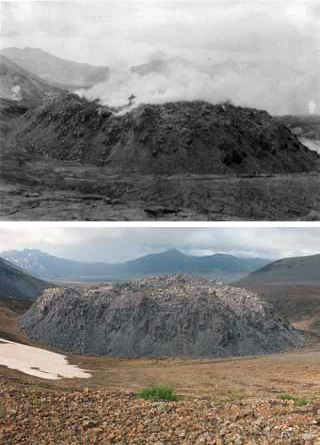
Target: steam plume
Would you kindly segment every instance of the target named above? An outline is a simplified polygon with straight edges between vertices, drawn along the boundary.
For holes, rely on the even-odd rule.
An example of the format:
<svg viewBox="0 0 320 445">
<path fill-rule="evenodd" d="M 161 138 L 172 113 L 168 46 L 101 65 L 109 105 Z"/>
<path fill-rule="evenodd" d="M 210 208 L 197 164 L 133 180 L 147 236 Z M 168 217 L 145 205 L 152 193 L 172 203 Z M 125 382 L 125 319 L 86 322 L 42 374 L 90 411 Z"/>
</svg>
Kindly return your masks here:
<svg viewBox="0 0 320 445">
<path fill-rule="evenodd" d="M 213 103 L 229 100 L 236 105 L 265 109 L 272 114 L 297 114 L 315 111 L 315 101 L 308 102 L 308 98 L 312 97 L 319 85 L 318 74 L 311 69 L 306 73 L 290 66 L 279 63 L 261 62 L 245 62 L 235 63 L 230 61 L 223 64 L 208 66 L 201 66 L 183 61 L 168 61 L 160 72 L 151 70 L 143 75 L 129 70 L 113 70 L 108 81 L 96 85 L 90 89 L 77 92 L 91 99 L 99 98 L 104 105 L 116 107 L 125 107 L 128 103 L 128 99 L 131 95 L 135 96 L 134 103 L 127 109 L 131 109 L 141 103 L 159 104 L 172 101 L 189 100 L 204 100 Z"/>
</svg>

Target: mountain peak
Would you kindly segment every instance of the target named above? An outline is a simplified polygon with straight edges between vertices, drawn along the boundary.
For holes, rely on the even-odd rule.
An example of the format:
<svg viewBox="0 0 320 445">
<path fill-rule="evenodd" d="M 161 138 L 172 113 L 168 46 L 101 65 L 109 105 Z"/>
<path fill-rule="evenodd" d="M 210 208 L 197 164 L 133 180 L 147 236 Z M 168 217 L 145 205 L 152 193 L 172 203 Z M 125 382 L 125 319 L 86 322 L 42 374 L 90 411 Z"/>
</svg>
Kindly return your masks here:
<svg viewBox="0 0 320 445">
<path fill-rule="evenodd" d="M 26 248 L 22 250 L 23 253 L 32 254 L 30 255 L 35 255 L 40 256 L 38 255 L 44 256 L 48 256 L 48 254 L 38 249 L 32 249 Z"/>
<path fill-rule="evenodd" d="M 40 52 L 44 52 L 43 50 L 39 48 L 34 48 L 30 47 L 26 46 L 28 47 L 23 48 L 28 51 Z"/>
<path fill-rule="evenodd" d="M 171 249 L 169 249 L 163 252 L 160 252 L 159 255 L 163 254 L 167 255 L 178 256 L 185 256 L 182 252 L 175 248 Z"/>
</svg>

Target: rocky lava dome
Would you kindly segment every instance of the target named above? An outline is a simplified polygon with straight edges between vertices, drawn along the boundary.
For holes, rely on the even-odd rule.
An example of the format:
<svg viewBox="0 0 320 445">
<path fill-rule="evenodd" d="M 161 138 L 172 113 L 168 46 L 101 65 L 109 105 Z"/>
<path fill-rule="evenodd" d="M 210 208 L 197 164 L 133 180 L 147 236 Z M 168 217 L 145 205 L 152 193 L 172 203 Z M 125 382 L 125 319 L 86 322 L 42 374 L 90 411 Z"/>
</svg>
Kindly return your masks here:
<svg viewBox="0 0 320 445">
<path fill-rule="evenodd" d="M 238 107 L 229 104 L 215 105 L 201 101 L 167 103 L 160 105 L 140 105 L 130 111 L 117 113 L 112 109 L 102 106 L 96 101 L 89 101 L 74 94 L 49 95 L 44 98 L 42 105 L 29 111 L 20 118 L 12 135 L 13 143 L 32 152 L 44 154 L 52 158 L 104 165 L 126 172 L 170 174 L 181 173 L 208 174 L 253 173 L 283 173 L 306 172 L 313 170 L 319 158 L 317 154 L 306 148 L 281 121 L 270 116 L 267 112 L 254 109 Z"/>
<path fill-rule="evenodd" d="M 298 332 L 275 314 L 273 307 L 253 292 L 220 284 L 202 277 L 188 276 L 162 276 L 121 284 L 105 284 L 82 287 L 47 289 L 22 318 L 22 327 L 29 337 L 66 351 L 84 354 L 136 357 L 149 356 L 171 356 L 218 357 L 272 353 L 288 348 L 302 345 L 302 338 Z"/>
</svg>

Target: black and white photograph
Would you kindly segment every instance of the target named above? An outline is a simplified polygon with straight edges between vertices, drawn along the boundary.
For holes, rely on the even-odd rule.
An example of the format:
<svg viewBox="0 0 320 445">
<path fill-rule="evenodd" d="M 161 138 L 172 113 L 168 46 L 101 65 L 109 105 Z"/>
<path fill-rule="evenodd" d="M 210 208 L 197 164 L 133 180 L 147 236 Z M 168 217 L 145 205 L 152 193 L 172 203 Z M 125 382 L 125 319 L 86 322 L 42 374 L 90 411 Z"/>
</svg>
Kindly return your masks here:
<svg viewBox="0 0 320 445">
<path fill-rule="evenodd" d="M 1 3 L 1 205 L 0 216 L 1 220 L 50 221 L 261 221 L 320 220 L 320 8 L 318 0 L 298 1 L 217 1 L 141 0 L 99 1 L 80 0 L 76 1 L 5 1 Z"/>
</svg>

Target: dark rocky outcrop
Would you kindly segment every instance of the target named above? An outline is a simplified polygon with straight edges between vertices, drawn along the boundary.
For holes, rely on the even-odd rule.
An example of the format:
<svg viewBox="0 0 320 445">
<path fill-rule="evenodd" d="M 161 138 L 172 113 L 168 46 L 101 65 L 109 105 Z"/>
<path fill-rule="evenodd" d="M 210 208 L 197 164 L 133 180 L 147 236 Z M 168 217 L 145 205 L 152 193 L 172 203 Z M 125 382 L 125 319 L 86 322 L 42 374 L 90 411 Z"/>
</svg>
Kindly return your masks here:
<svg viewBox="0 0 320 445">
<path fill-rule="evenodd" d="M 116 113 L 108 107 L 102 107 L 97 101 L 91 102 L 74 94 L 64 94 L 47 98 L 40 107 L 30 111 L 20 118 L 19 127 L 15 132 L 14 143 L 33 152 L 42 153 L 53 158 L 94 163 L 98 165 L 107 164 L 117 169 L 128 172 L 169 174 L 180 173 L 211 174 L 250 173 L 278 173 L 307 172 L 313 170 L 319 158 L 316 152 L 307 150 L 283 123 L 273 118 L 266 112 L 253 109 L 237 107 L 229 104 L 215 105 L 200 101 L 168 103 L 161 105 L 141 105 L 127 113 Z"/>
<path fill-rule="evenodd" d="M 30 107 L 29 102 L 23 101 L 17 101 L 0 97 L 0 138 L 2 145 L 6 141 L 8 133 L 14 128 L 15 119 L 20 117 L 22 115 L 27 112 Z"/>
<path fill-rule="evenodd" d="M 272 306 L 253 293 L 245 290 L 217 284 L 213 281 L 198 277 L 174 276 L 172 277 L 156 277 L 125 284 L 107 285 L 99 285 L 88 287 L 52 289 L 46 291 L 22 318 L 22 327 L 28 336 L 64 350 L 78 353 L 117 356 L 205 356 L 222 357 L 227 356 L 271 353 L 293 346 L 301 346 L 302 340 L 299 333 L 275 314 Z"/>
</svg>

